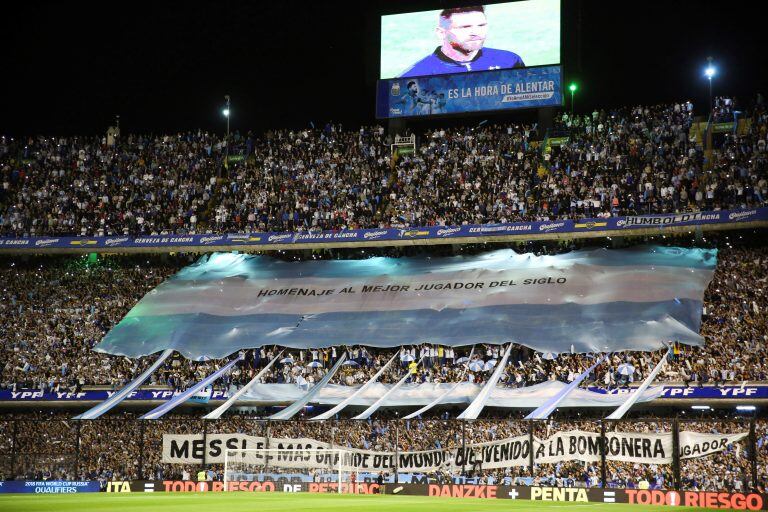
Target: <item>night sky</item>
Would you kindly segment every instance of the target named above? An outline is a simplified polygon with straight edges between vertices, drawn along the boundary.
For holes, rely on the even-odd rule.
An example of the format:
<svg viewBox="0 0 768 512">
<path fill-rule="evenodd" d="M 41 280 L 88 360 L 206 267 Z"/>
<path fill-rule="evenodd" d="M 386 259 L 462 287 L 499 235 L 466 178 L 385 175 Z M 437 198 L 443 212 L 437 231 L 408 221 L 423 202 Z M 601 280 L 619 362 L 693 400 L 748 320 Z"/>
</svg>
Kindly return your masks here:
<svg viewBox="0 0 768 512">
<path fill-rule="evenodd" d="M 360 2 L 234 1 L 138 2 L 48 2 L 30 1 L 4 4 L 0 24 L 2 55 L 0 106 L 0 133 L 16 136 L 34 134 L 86 135 L 103 133 L 119 113 L 123 132 L 166 133 L 197 129 L 223 131 L 225 125 L 220 113 L 226 93 L 232 95 L 232 129 L 261 131 L 271 128 L 298 128 L 331 120 L 353 127 L 374 122 L 374 87 L 378 75 L 379 15 L 465 5 L 470 2 L 380 0 Z M 701 106 L 709 93 L 702 73 L 708 55 L 713 56 L 720 72 L 714 81 L 715 91 L 751 100 L 757 91 L 766 94 L 768 33 L 759 2 L 647 2 L 564 0 L 562 46 L 565 81 L 579 81 L 576 110 L 690 99 Z M 476 122 L 488 116 L 476 115 L 467 122 Z M 503 115 L 513 119 L 530 113 Z"/>
</svg>

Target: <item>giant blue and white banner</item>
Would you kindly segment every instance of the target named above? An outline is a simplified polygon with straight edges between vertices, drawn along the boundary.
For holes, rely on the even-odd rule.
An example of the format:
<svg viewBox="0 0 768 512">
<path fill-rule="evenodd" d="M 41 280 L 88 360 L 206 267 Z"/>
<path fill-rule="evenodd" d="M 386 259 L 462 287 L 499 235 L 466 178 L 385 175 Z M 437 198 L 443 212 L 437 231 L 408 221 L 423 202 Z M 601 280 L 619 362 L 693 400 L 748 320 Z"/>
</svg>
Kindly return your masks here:
<svg viewBox="0 0 768 512">
<path fill-rule="evenodd" d="M 380 257 L 361 260 L 285 262 L 270 257 L 216 252 L 185 268 L 145 295 L 94 349 L 105 353 L 137 357 L 168 349 L 176 350 L 190 358 L 221 358 L 238 350 L 272 344 L 294 348 L 326 347 L 343 344 L 391 347 L 424 342 L 452 346 L 515 341 L 543 352 L 607 352 L 623 350 L 657 351 L 667 339 L 693 345 L 703 344 L 699 332 L 704 291 L 712 279 L 717 250 L 640 246 L 632 249 L 577 251 L 555 256 L 537 256 L 504 249 L 476 256 L 399 258 Z"/>
<path fill-rule="evenodd" d="M 543 66 L 534 68 L 503 69 L 473 73 L 463 73 L 379 80 L 377 88 L 377 118 L 387 118 L 420 116 L 555 106 L 562 105 L 562 68 L 558 66 Z"/>
<path fill-rule="evenodd" d="M 293 246 L 312 247 L 376 244 L 384 245 L 388 242 L 417 243 L 421 240 L 439 241 L 444 240 L 454 243 L 498 237 L 520 236 L 533 238 L 570 233 L 574 238 L 593 236 L 597 232 L 620 236 L 636 230 L 654 230 L 661 234 L 665 228 L 727 225 L 750 227 L 757 223 L 768 224 L 768 207 L 747 210 L 729 210 L 659 215 L 647 215 L 574 220 L 564 219 L 498 224 L 365 229 L 309 232 L 291 232 L 147 235 L 137 236 L 76 237 L 72 236 L 50 237 L 0 238 L 0 251 L 49 252 L 68 250 L 107 252 L 122 249 L 186 249 L 198 251 L 209 251 L 218 249 L 252 249 L 266 250 Z"/>
</svg>

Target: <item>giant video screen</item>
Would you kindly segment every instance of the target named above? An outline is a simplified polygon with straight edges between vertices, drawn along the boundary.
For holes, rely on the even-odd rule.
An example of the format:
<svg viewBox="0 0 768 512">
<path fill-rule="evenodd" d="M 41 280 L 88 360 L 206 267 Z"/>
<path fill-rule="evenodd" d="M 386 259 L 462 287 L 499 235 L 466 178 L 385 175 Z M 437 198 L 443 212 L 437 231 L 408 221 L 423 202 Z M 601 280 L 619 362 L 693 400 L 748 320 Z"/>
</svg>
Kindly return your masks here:
<svg viewBox="0 0 768 512">
<path fill-rule="evenodd" d="M 382 16 L 381 21 L 381 79 L 414 77 L 560 64 L 560 0 L 524 0 L 522 1 L 470 6 Z"/>
</svg>

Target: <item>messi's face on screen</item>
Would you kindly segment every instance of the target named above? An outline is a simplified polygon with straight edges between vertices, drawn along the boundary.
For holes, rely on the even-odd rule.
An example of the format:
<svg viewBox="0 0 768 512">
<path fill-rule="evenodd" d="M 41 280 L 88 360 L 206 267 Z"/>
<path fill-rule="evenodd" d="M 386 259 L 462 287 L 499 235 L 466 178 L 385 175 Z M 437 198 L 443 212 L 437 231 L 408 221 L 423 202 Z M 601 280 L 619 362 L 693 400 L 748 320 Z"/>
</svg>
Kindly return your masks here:
<svg viewBox="0 0 768 512">
<path fill-rule="evenodd" d="M 485 13 L 477 11 L 472 12 L 455 13 L 448 19 L 441 19 L 441 25 L 438 29 L 438 34 L 444 42 L 449 44 L 453 49 L 466 54 L 479 50 L 483 47 L 487 34 L 487 19 Z"/>
</svg>

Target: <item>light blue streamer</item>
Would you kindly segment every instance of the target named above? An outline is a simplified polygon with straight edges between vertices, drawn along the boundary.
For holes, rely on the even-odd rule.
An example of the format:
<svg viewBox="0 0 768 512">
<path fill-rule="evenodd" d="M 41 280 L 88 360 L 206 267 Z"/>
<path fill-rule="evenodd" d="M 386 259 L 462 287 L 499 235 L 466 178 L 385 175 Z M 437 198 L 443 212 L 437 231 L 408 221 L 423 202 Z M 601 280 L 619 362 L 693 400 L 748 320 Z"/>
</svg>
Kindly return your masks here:
<svg viewBox="0 0 768 512">
<path fill-rule="evenodd" d="M 482 411 L 489 397 L 491 392 L 495 387 L 505 367 L 511 351 L 512 343 L 509 343 L 503 357 L 488 381 L 472 402 L 458 417 L 460 419 L 476 419 Z"/>
<path fill-rule="evenodd" d="M 267 365 L 244 386 L 229 398 L 226 402 L 210 413 L 202 418 L 206 419 L 218 419 L 244 394 L 256 384 L 259 380 L 280 358 L 284 351 L 285 350 L 281 350 Z"/>
<path fill-rule="evenodd" d="M 146 381 L 149 376 L 173 353 L 173 349 L 166 349 L 160 356 L 151 366 L 132 382 L 106 400 L 102 402 L 85 412 L 79 415 L 74 417 L 74 419 L 94 419 L 99 417 L 117 405 L 121 402 Z"/>
<path fill-rule="evenodd" d="M 142 416 L 138 419 L 158 419 L 162 416 L 187 400 L 193 395 L 220 378 L 225 373 L 229 371 L 235 365 L 243 359 L 239 357 L 232 361 L 222 368 L 186 390 L 170 400 Z"/>
<path fill-rule="evenodd" d="M 605 419 L 621 419 L 640 398 L 655 379 L 658 374 L 665 365 L 672 352 L 672 347 L 670 346 L 663 358 L 659 362 L 654 369 L 645 380 L 634 392 L 630 394 L 626 402 L 620 406 Z"/>
<path fill-rule="evenodd" d="M 573 390 L 577 388 L 582 381 L 604 360 L 605 356 L 603 355 L 588 369 L 575 379 L 559 393 L 550 399 L 541 406 L 529 414 L 525 419 L 545 419 L 556 409 L 557 405 L 563 401 Z"/>
<path fill-rule="evenodd" d="M 422 414 L 436 405 L 440 403 L 463 383 L 464 376 L 468 370 L 468 364 L 466 364 L 459 377 L 459 380 L 445 392 L 427 405 L 410 414 L 403 417 L 403 419 L 412 419 L 421 414 Z M 474 344 L 468 357 L 469 361 L 471 361 L 475 350 Z"/>
<path fill-rule="evenodd" d="M 307 393 L 301 398 L 281 411 L 269 417 L 269 419 L 289 419 L 297 413 L 326 385 L 341 366 L 346 359 L 348 353 L 344 352 L 337 362 L 325 376 Z"/>
<path fill-rule="evenodd" d="M 370 379 L 352 394 L 331 409 L 312 418 L 314 420 L 323 420 L 331 418 L 335 414 L 339 412 L 343 409 L 358 396 L 362 395 L 370 386 L 377 382 L 380 377 L 391 365 L 399 353 L 395 353 L 387 363 Z"/>
<path fill-rule="evenodd" d="M 379 409 L 393 393 L 405 383 L 411 375 L 410 366 L 406 368 L 406 374 L 390 389 L 363 412 L 353 418 L 354 419 L 367 419 Z M 421 365 L 424 359 L 423 357 L 416 363 L 417 367 Z"/>
</svg>

